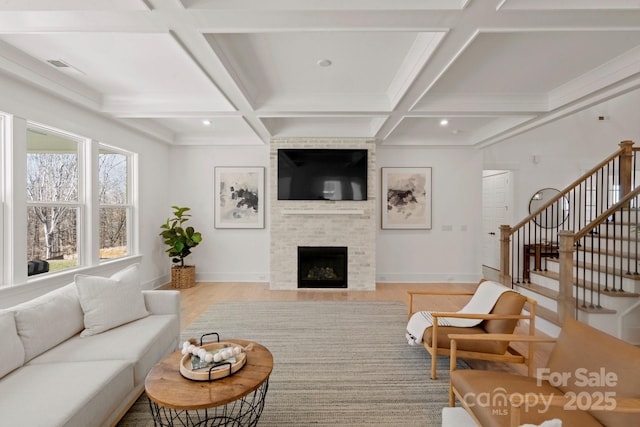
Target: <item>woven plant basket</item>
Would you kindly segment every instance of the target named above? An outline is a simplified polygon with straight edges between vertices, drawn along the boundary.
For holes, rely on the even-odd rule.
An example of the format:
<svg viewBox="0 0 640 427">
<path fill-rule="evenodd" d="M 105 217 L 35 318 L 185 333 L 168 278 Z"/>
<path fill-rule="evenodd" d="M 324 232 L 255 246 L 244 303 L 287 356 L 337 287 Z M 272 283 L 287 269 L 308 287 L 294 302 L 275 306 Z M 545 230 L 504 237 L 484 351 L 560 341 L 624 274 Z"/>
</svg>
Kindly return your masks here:
<svg viewBox="0 0 640 427">
<path fill-rule="evenodd" d="M 173 288 L 181 289 L 190 288 L 195 285 L 195 265 L 181 267 L 177 266 L 171 268 L 171 283 Z"/>
</svg>

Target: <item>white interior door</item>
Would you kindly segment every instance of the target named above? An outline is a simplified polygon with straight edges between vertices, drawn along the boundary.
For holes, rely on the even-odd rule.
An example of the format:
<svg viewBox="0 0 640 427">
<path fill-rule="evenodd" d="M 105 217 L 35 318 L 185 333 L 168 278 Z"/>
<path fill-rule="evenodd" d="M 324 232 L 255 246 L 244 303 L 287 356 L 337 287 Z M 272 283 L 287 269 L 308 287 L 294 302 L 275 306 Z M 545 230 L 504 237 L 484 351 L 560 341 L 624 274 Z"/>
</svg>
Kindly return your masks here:
<svg viewBox="0 0 640 427">
<path fill-rule="evenodd" d="M 511 224 L 512 200 L 512 185 L 511 172 L 503 170 L 492 170 L 483 172 L 483 265 L 499 270 L 500 266 L 500 226 L 504 224 Z"/>
</svg>

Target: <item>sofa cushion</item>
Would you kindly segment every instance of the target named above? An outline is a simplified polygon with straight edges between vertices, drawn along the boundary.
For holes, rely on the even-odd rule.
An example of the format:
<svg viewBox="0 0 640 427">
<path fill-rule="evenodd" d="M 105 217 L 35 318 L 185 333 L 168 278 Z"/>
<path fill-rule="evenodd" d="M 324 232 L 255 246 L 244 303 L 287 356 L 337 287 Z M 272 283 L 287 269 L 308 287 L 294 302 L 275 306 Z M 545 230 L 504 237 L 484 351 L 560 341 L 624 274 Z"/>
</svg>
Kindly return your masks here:
<svg viewBox="0 0 640 427">
<path fill-rule="evenodd" d="M 47 350 L 81 331 L 83 327 L 83 314 L 78 299 L 77 292 L 74 285 L 70 284 L 23 303 L 19 304 L 8 309 L 14 313 L 17 331 L 24 346 L 26 362 Z"/>
<path fill-rule="evenodd" d="M 545 395 L 551 395 L 564 396 L 564 393 L 545 381 L 538 382 L 537 378 L 503 372 L 478 370 L 459 370 L 451 372 L 451 382 L 483 427 L 510 427 L 510 418 L 508 396 L 513 393 L 527 394 L 538 393 Z M 576 410 L 565 410 L 561 407 L 549 407 L 541 406 L 522 411 L 521 418 L 521 423 L 540 424 L 547 420 L 555 418 L 562 420 L 562 426 L 596 427 L 602 425 L 587 412 Z"/>
<path fill-rule="evenodd" d="M 584 393 L 594 396 L 613 392 L 617 398 L 627 397 L 640 398 L 640 387 L 637 382 L 640 377 L 640 349 L 623 341 L 587 325 L 568 318 L 564 323 L 558 340 L 550 355 L 545 375 L 551 378 L 565 376 L 567 380 L 558 380 L 558 387 L 565 392 Z M 605 425 L 618 426 L 640 426 L 640 414 L 631 414 L 613 413 L 609 411 L 600 411 L 591 413 Z"/>
<path fill-rule="evenodd" d="M 149 370 L 167 354 L 177 349 L 179 337 L 176 333 L 177 315 L 152 315 L 96 335 L 83 338 L 76 336 L 64 342 L 29 362 L 29 364 L 49 364 L 61 362 L 78 362 L 100 360 L 120 360 L 125 361 L 133 367 L 134 385 L 142 384 Z"/>
<path fill-rule="evenodd" d="M 24 347 L 17 333 L 15 321 L 13 312 L 7 311 L 0 311 L 0 378 L 17 368 L 23 365 L 25 358 L 25 354 Z"/>
<path fill-rule="evenodd" d="M 94 335 L 149 315 L 145 305 L 139 278 L 139 264 L 134 264 L 108 278 L 95 276 L 81 275 L 76 275 L 75 280 L 82 309 L 84 313 L 84 329 L 81 333 L 82 337 Z"/>
<path fill-rule="evenodd" d="M 43 427 L 54 426 L 77 427 L 98 427 L 113 412 L 117 410 L 123 397 L 133 390 L 133 378 L 132 367 L 126 361 L 105 361 L 64 363 L 37 365 L 26 365 L 4 377 L 0 383 L 0 413 L 2 417 L 0 423 L 4 426 L 16 426 Z"/>
</svg>

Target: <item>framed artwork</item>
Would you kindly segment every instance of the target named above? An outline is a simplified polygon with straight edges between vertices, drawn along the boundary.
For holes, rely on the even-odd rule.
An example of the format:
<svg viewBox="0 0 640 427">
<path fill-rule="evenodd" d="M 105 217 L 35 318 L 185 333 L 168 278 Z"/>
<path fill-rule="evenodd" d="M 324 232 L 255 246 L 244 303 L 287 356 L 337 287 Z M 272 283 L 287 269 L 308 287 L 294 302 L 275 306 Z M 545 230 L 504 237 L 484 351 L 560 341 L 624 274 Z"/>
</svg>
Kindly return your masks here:
<svg viewBox="0 0 640 427">
<path fill-rule="evenodd" d="M 214 224 L 215 228 L 264 228 L 264 167 L 215 167 L 215 202 L 214 211 L 215 219 Z"/>
<path fill-rule="evenodd" d="M 432 195 L 431 191 L 432 177 L 432 169 L 428 167 L 382 167 L 382 207 L 381 212 L 383 229 L 431 229 Z"/>
</svg>

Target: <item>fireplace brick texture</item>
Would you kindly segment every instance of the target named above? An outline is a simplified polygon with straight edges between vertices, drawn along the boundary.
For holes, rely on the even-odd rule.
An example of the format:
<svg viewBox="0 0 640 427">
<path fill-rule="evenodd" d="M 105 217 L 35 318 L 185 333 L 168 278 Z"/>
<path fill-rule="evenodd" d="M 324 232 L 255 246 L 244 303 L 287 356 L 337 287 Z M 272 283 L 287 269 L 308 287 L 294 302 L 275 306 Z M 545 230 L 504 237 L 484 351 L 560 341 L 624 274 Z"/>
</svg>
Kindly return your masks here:
<svg viewBox="0 0 640 427">
<path fill-rule="evenodd" d="M 270 147 L 270 275 L 270 288 L 276 290 L 297 290 L 297 246 L 344 246 L 348 248 L 348 269 L 347 290 L 375 290 L 375 270 L 376 250 L 375 245 L 376 213 L 375 209 L 377 200 L 375 143 L 373 139 L 350 138 L 283 138 L 271 140 Z M 277 199 L 277 152 L 278 148 L 331 148 L 368 149 L 368 184 L 366 201 L 298 201 Z"/>
</svg>

